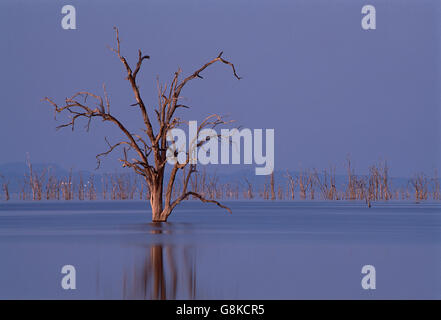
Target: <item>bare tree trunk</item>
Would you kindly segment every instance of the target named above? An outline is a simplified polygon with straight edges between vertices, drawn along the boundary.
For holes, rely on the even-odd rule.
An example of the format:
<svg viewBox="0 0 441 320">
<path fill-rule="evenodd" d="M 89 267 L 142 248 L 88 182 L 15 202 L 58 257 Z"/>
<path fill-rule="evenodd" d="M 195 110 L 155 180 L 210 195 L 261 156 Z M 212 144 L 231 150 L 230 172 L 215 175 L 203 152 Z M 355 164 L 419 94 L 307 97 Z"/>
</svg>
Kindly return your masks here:
<svg viewBox="0 0 441 320">
<path fill-rule="evenodd" d="M 274 175 L 274 171 L 273 171 L 270 176 L 270 180 L 271 192 L 271 200 L 275 200 L 276 199 L 275 190 Z"/>
<path fill-rule="evenodd" d="M 432 197 L 433 200 L 439 200 L 441 199 L 440 184 L 440 180 L 437 169 L 435 169 L 434 172 L 434 176 L 432 180 L 433 184 L 433 188 Z"/>
<path fill-rule="evenodd" d="M 351 161 L 349 157 L 347 157 L 347 168 L 348 180 L 348 184 L 346 194 L 346 199 L 350 200 L 354 200 L 356 199 L 355 186 L 355 182 L 356 178 L 354 175 L 354 173 L 351 167 Z"/>
<path fill-rule="evenodd" d="M 244 179 L 247 185 L 247 189 L 246 194 L 245 193 L 247 199 L 252 199 L 254 198 L 252 186 L 250 182 L 245 178 Z"/>
<path fill-rule="evenodd" d="M 150 202 L 152 210 L 152 221 L 155 222 L 164 222 L 168 219 L 166 215 L 162 215 L 163 211 L 163 181 L 161 178 L 159 182 L 158 180 L 155 185 L 152 186 L 151 191 L 150 198 Z"/>
<path fill-rule="evenodd" d="M 297 184 L 299 185 L 300 193 L 300 199 L 302 200 L 306 200 L 308 188 L 309 186 L 309 181 L 307 177 L 307 172 L 304 172 L 302 169 L 297 177 Z"/>
<path fill-rule="evenodd" d="M 5 195 L 5 200 L 8 201 L 10 200 L 9 187 L 9 180 L 5 180 L 7 181 L 4 181 L 2 185 Z M 1 174 L 0 177 L 0 178 L 5 179 Z"/>
<path fill-rule="evenodd" d="M 288 171 L 287 170 L 286 176 L 288 179 L 288 188 L 291 195 L 291 200 L 294 200 L 295 198 L 295 192 L 296 182 L 294 178 L 290 175 Z"/>
</svg>

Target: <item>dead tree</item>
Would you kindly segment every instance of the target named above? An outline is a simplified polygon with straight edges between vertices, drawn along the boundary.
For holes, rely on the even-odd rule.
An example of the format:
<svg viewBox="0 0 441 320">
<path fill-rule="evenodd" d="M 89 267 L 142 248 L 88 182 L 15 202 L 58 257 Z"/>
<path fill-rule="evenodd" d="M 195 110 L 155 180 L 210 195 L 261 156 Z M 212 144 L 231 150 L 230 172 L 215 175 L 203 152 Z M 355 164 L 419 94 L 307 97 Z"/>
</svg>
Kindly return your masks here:
<svg viewBox="0 0 441 320">
<path fill-rule="evenodd" d="M 386 161 L 383 162 L 385 163 L 381 164 L 380 163 L 381 177 L 381 195 L 382 199 L 387 201 L 391 199 L 389 172 L 389 168 Z"/>
<path fill-rule="evenodd" d="M 40 175 L 34 173 L 31 161 L 29 155 L 27 155 L 27 163 L 29 170 L 29 177 L 28 175 L 29 182 L 32 192 L 32 200 L 42 200 L 43 189 L 43 185 L 44 177 L 46 173 L 46 169 L 41 171 Z"/>
<path fill-rule="evenodd" d="M 327 169 L 323 170 L 323 174 L 319 174 L 315 168 L 312 174 L 312 179 L 318 187 L 321 194 L 322 199 L 329 200 L 339 200 L 337 188 L 336 186 L 335 167 L 331 166 L 328 174 Z"/>
<path fill-rule="evenodd" d="M 229 208 L 212 199 L 208 199 L 197 192 L 190 190 L 189 185 L 190 178 L 196 170 L 196 165 L 189 162 L 192 150 L 186 151 L 186 160 L 181 163 L 176 161 L 171 170 L 168 182 L 164 181 L 165 171 L 167 162 L 167 148 L 175 143 L 167 141 L 167 133 L 185 122 L 176 116 L 176 110 L 188 107 L 180 103 L 182 90 L 193 79 L 202 79 L 201 73 L 206 69 L 217 62 L 230 66 L 234 76 L 239 79 L 233 64 L 222 57 L 223 52 L 186 77 L 181 79 L 181 68 L 175 72 L 170 85 L 158 86 L 158 105 L 156 109 L 148 108 L 142 97 L 137 80 L 137 76 L 144 61 L 151 58 L 139 50 L 136 66 L 132 67 L 121 53 L 118 29 L 115 26 L 116 38 L 116 48 L 111 48 L 123 65 L 136 102 L 130 105 L 139 109 L 145 127 L 141 134 L 135 134 L 120 120 L 111 111 L 110 101 L 104 84 L 103 87 L 103 96 L 84 91 L 77 92 L 71 97 L 65 99 L 64 105 L 60 106 L 47 96 L 44 100 L 53 106 L 56 114 L 63 112 L 68 113 L 71 117 L 70 122 L 58 126 L 58 128 L 71 127 L 72 131 L 78 119 L 87 119 L 86 130 L 88 130 L 92 119 L 99 118 L 103 121 L 111 123 L 123 133 L 124 140 L 112 144 L 106 140 L 109 149 L 97 155 L 97 161 L 99 167 L 101 157 L 107 155 L 119 147 L 123 147 L 123 156 L 120 160 L 122 166 L 133 169 L 135 173 L 143 177 L 149 189 L 153 221 L 164 222 L 178 204 L 192 196 L 203 202 L 213 203 L 231 212 Z M 211 114 L 197 127 L 197 134 L 206 127 L 212 127 L 229 123 L 217 114 Z M 182 173 L 183 179 L 182 192 L 176 198 L 172 198 L 174 184 L 179 172 Z M 205 141 L 197 142 L 195 147 L 199 147 L 205 144 L 209 139 L 205 139 Z M 152 119 L 156 119 L 156 126 L 152 124 Z M 129 158 L 129 152 L 133 154 L 134 158 Z M 92 106 L 92 100 L 97 104 Z M 151 111 L 156 117 L 151 117 Z"/>
<path fill-rule="evenodd" d="M 415 192 L 415 201 L 418 203 L 423 200 L 427 200 L 428 196 L 428 180 L 427 176 L 422 173 L 417 173 L 419 174 L 415 174 L 413 178 L 411 178 L 410 182 L 414 188 Z"/>
<path fill-rule="evenodd" d="M 246 193 L 244 193 L 246 199 L 253 199 L 254 197 L 252 185 L 245 177 L 244 179 L 247 186 Z"/>
<path fill-rule="evenodd" d="M 436 168 L 434 171 L 434 176 L 432 179 L 433 186 L 432 199 L 435 200 L 440 200 L 441 198 L 440 177 L 439 179 L 438 171 Z"/>
<path fill-rule="evenodd" d="M 308 172 L 304 172 L 302 169 L 299 174 L 296 177 L 296 181 L 299 186 L 300 192 L 300 199 L 302 200 L 306 200 L 307 194 L 307 192 L 310 186 L 310 182 L 311 176 Z"/>
<path fill-rule="evenodd" d="M 291 196 L 291 200 L 294 200 L 295 198 L 295 189 L 297 182 L 297 180 L 292 177 L 288 171 L 286 172 L 286 176 L 288 180 L 288 189 Z"/>
<path fill-rule="evenodd" d="M 8 201 L 10 200 L 9 185 L 10 182 L 5 177 L 0 174 L 0 178 L 4 181 L 2 183 L 2 188 L 4 192 L 5 196 L 5 200 Z"/>
<path fill-rule="evenodd" d="M 274 173 L 274 171 L 273 171 L 270 176 L 270 180 L 271 196 L 271 200 L 275 200 L 276 199 L 275 190 Z"/>
<path fill-rule="evenodd" d="M 357 199 L 356 198 L 356 189 L 357 177 L 356 177 L 351 165 L 351 161 L 348 155 L 346 162 L 347 160 L 347 169 L 348 179 L 348 183 L 346 191 L 346 199 L 353 200 Z"/>
</svg>

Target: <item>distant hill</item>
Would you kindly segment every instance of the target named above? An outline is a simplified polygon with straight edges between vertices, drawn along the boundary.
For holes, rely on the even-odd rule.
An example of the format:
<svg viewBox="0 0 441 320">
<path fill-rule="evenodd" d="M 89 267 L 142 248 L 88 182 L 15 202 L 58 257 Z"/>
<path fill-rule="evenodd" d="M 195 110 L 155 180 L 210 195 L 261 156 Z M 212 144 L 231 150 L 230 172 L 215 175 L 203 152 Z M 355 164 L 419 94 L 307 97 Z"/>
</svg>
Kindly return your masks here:
<svg viewBox="0 0 441 320">
<path fill-rule="evenodd" d="M 21 162 L 14 162 L 10 163 L 0 164 L 0 174 L 7 177 L 23 177 L 25 173 L 29 171 L 28 167 L 25 163 Z M 64 175 L 69 172 L 57 164 L 49 163 L 32 163 L 33 170 L 37 172 L 41 172 L 44 170 L 50 169 L 55 175 Z"/>
</svg>

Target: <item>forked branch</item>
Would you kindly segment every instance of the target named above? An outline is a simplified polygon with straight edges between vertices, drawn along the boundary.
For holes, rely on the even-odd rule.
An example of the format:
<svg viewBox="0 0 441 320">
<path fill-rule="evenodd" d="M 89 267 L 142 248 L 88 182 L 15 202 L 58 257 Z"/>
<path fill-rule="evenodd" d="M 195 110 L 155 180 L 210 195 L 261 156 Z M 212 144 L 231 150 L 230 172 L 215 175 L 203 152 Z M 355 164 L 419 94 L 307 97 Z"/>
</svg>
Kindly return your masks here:
<svg viewBox="0 0 441 320">
<path fill-rule="evenodd" d="M 222 57 L 223 51 L 215 58 L 205 64 L 184 79 L 180 81 L 181 68 L 175 72 L 170 85 L 160 85 L 158 80 L 158 105 L 148 110 L 140 92 L 137 77 L 144 61 L 150 59 L 150 55 L 145 55 L 138 49 L 138 59 L 133 70 L 121 52 L 121 45 L 118 28 L 114 27 L 116 38 L 116 48 L 109 48 L 116 55 L 123 65 L 136 101 L 137 102 L 130 105 L 140 109 L 145 127 L 140 134 L 134 133 L 116 117 L 110 112 L 110 101 L 105 86 L 103 85 L 104 96 L 85 91 L 76 92 L 72 97 L 66 99 L 61 107 L 48 97 L 43 99 L 54 107 L 55 115 L 64 111 L 70 115 L 70 120 L 56 128 L 70 127 L 74 130 L 77 120 L 82 119 L 87 121 L 85 127 L 89 131 L 92 119 L 97 117 L 114 124 L 124 134 L 124 140 L 112 144 L 105 138 L 108 149 L 96 156 L 98 168 L 101 164 L 101 159 L 123 145 L 123 157 L 119 159 L 123 167 L 130 167 L 138 174 L 144 177 L 150 191 L 153 221 L 166 221 L 173 208 L 183 200 L 191 196 L 203 202 L 213 203 L 231 212 L 229 208 L 224 206 L 217 201 L 206 198 L 197 192 L 188 190 L 188 185 L 192 175 L 196 170 L 196 165 L 189 162 L 191 149 L 187 154 L 186 162 L 173 165 L 165 192 L 165 204 L 163 200 L 165 168 L 167 161 L 167 153 L 170 143 L 167 139 L 167 131 L 186 123 L 174 114 L 179 107 L 185 109 L 189 107 L 180 102 L 182 90 L 188 82 L 196 78 L 202 78 L 201 73 L 210 66 L 217 62 L 227 65 L 231 68 L 235 78 L 240 79 L 236 71 L 234 64 Z M 210 128 L 231 123 L 231 121 L 225 121 L 219 114 L 212 114 L 204 119 L 197 129 L 197 135 L 204 128 Z M 172 202 L 173 187 L 180 169 L 184 178 L 182 193 Z M 201 147 L 211 139 L 220 137 L 216 135 L 194 143 L 193 148 Z M 155 134 L 148 112 L 154 112 L 153 118 L 157 121 Z M 132 151 L 137 154 L 137 158 L 129 159 L 128 151 Z"/>
</svg>

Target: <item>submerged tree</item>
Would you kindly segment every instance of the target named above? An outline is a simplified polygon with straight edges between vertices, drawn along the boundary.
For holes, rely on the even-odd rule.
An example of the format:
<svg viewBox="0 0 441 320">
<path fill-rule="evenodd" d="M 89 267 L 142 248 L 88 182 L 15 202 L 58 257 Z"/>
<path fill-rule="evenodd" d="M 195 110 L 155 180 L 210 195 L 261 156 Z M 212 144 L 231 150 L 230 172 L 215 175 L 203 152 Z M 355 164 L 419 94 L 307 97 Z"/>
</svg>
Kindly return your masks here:
<svg viewBox="0 0 441 320">
<path fill-rule="evenodd" d="M 180 80 L 181 68 L 175 72 L 170 85 L 160 86 L 158 83 L 158 107 L 151 111 L 155 113 L 156 126 L 153 125 L 148 108 L 141 96 L 137 80 L 137 76 L 144 61 L 151 58 L 147 55 L 143 55 L 140 49 L 138 53 L 138 59 L 134 69 L 130 66 L 125 57 L 121 54 L 119 34 L 118 30 L 115 26 L 116 38 L 116 48 L 111 48 L 123 65 L 127 74 L 126 78 L 129 82 L 136 101 L 132 106 L 139 108 L 145 127 L 142 134 L 132 133 L 110 110 L 110 103 L 104 84 L 103 88 L 103 96 L 84 91 L 77 92 L 71 97 L 65 99 L 64 104 L 60 106 L 47 96 L 44 100 L 50 103 L 55 109 L 55 114 L 65 111 L 71 116 L 70 122 L 61 125 L 56 128 L 70 127 L 74 129 L 75 124 L 78 119 L 87 119 L 86 130 L 89 130 L 90 123 L 93 118 L 100 118 L 104 121 L 113 123 L 123 134 L 126 139 L 112 145 L 106 138 L 109 149 L 97 155 L 98 167 L 100 163 L 100 158 L 112 152 L 118 147 L 123 146 L 123 156 L 120 160 L 122 166 L 131 168 L 138 174 L 144 178 L 150 190 L 150 203 L 152 211 L 152 222 L 164 222 L 178 204 L 191 196 L 203 202 L 213 203 L 231 212 L 231 210 L 214 199 L 208 199 L 197 191 L 189 190 L 189 182 L 192 174 L 196 172 L 196 164 L 192 164 L 190 160 L 192 149 L 186 151 L 186 161 L 178 162 L 173 165 L 167 182 L 165 182 L 165 171 L 167 160 L 167 150 L 175 141 L 167 141 L 167 133 L 185 122 L 175 115 L 178 108 L 189 108 L 179 102 L 182 90 L 187 83 L 196 78 L 202 78 L 201 72 L 218 61 L 231 67 L 234 77 L 240 79 L 232 63 L 222 58 L 223 51 L 217 57 L 206 63 L 187 77 Z M 205 118 L 197 129 L 197 134 L 205 128 L 230 123 L 215 113 Z M 182 173 L 183 182 L 180 194 L 172 199 L 173 188 L 179 172 Z M 209 141 L 209 137 L 202 141 L 198 141 L 194 147 L 200 147 Z M 135 158 L 129 160 L 128 155 L 129 150 L 135 153 Z M 96 108 L 91 106 L 90 100 L 97 102 Z"/>
</svg>

